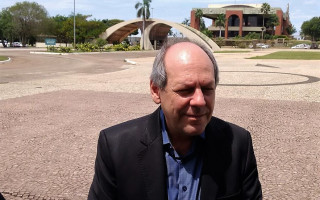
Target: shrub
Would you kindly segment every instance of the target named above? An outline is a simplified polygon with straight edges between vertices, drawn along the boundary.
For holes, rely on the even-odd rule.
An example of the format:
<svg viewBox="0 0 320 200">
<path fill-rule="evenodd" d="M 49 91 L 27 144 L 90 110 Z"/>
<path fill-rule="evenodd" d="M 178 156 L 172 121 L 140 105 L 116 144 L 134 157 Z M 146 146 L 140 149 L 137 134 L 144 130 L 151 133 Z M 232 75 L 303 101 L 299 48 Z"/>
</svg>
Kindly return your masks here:
<svg viewBox="0 0 320 200">
<path fill-rule="evenodd" d="M 95 43 L 99 48 L 100 48 L 107 44 L 107 41 L 101 38 L 98 38 Z"/>
<path fill-rule="evenodd" d="M 139 51 L 140 49 L 140 45 L 133 45 L 135 46 L 130 46 L 127 48 L 131 51 Z"/>
<path fill-rule="evenodd" d="M 63 53 L 70 53 L 71 52 L 71 48 L 69 47 L 60 47 L 59 51 Z"/>
<path fill-rule="evenodd" d="M 47 46 L 47 51 L 51 52 L 55 52 L 55 50 L 56 50 L 54 46 Z"/>
<path fill-rule="evenodd" d="M 251 40 L 252 39 L 260 39 L 261 34 L 253 32 L 249 32 L 244 38 L 245 39 Z"/>
<path fill-rule="evenodd" d="M 220 47 L 225 46 L 225 42 L 224 42 L 223 38 L 219 38 L 221 37 L 217 38 L 214 40 L 216 44 Z"/>
<path fill-rule="evenodd" d="M 84 43 L 82 44 L 78 44 L 77 43 L 76 48 L 78 51 L 87 52 L 91 52 L 96 51 L 100 48 L 98 46 L 90 43 Z"/>
<path fill-rule="evenodd" d="M 247 46 L 245 41 L 237 41 L 235 42 L 236 46 L 238 46 L 240 48 L 246 48 Z"/>
</svg>

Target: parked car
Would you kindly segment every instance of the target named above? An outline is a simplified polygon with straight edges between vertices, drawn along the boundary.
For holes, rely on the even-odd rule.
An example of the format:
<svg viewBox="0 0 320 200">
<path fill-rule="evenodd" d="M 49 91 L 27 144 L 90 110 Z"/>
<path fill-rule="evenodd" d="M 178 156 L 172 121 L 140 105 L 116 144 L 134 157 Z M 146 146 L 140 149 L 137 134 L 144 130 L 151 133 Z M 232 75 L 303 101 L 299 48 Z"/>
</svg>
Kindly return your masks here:
<svg viewBox="0 0 320 200">
<path fill-rule="evenodd" d="M 22 47 L 22 43 L 20 42 L 13 42 L 12 45 L 14 47 Z"/>
<path fill-rule="evenodd" d="M 8 42 L 5 40 L 1 41 L 3 40 L 0 40 L 0 47 L 3 47 L 5 45 L 6 48 L 8 46 Z"/>
<path fill-rule="evenodd" d="M 299 44 L 292 47 L 290 48 L 295 49 L 310 49 L 310 45 L 303 43 L 304 44 Z"/>
<path fill-rule="evenodd" d="M 262 43 L 257 43 L 256 46 L 258 48 L 269 48 L 269 45 Z"/>
</svg>

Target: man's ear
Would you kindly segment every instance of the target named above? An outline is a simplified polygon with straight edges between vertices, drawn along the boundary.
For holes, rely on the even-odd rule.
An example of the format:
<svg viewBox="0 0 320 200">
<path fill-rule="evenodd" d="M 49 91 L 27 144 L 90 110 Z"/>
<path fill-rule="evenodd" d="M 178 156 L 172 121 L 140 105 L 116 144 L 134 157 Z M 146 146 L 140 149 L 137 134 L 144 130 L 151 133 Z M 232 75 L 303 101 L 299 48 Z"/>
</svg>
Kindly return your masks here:
<svg viewBox="0 0 320 200">
<path fill-rule="evenodd" d="M 150 90 L 153 101 L 157 104 L 160 104 L 161 103 L 160 92 L 160 88 L 154 84 L 152 80 L 150 80 Z"/>
</svg>

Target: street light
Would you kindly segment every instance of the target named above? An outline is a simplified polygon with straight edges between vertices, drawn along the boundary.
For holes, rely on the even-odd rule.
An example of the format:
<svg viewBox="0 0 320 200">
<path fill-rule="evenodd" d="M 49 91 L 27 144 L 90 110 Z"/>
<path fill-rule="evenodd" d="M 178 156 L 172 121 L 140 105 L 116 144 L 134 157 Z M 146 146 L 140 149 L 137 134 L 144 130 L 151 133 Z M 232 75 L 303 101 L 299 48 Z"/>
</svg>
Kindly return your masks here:
<svg viewBox="0 0 320 200">
<path fill-rule="evenodd" d="M 73 45 L 75 49 L 76 41 L 76 37 L 75 24 L 76 23 L 75 18 L 75 0 L 74 1 L 74 45 Z"/>
</svg>

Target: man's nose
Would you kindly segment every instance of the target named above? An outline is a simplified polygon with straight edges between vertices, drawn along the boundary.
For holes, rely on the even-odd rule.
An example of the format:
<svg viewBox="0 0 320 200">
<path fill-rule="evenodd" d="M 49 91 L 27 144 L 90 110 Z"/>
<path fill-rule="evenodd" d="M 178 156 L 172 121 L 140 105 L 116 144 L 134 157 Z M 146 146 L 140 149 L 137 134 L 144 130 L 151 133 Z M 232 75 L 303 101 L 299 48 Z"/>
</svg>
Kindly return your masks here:
<svg viewBox="0 0 320 200">
<path fill-rule="evenodd" d="M 193 106 L 205 106 L 206 103 L 204 97 L 202 90 L 199 88 L 195 89 L 195 90 L 191 100 L 190 101 L 190 105 Z"/>
</svg>

